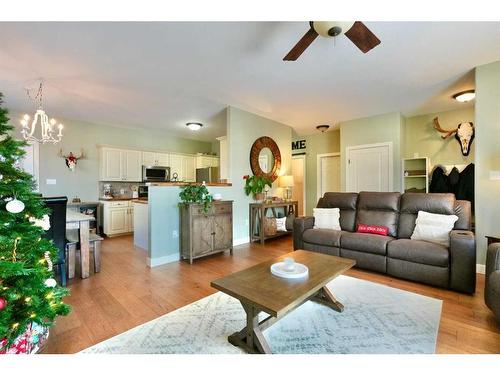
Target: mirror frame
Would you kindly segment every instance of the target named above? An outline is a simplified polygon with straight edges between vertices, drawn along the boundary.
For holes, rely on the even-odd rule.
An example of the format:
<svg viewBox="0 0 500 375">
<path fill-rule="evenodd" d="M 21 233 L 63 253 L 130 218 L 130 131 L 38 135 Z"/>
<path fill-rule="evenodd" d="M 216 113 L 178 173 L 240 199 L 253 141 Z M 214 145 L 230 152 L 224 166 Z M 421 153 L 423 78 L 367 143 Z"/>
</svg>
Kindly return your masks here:
<svg viewBox="0 0 500 375">
<path fill-rule="evenodd" d="M 277 179 L 278 175 L 281 165 L 281 154 L 278 146 L 275 141 L 271 137 L 264 136 L 257 139 L 253 144 L 250 153 L 250 163 L 252 171 L 255 176 L 261 176 L 269 178 L 273 182 Z M 273 167 L 271 171 L 266 173 L 260 168 L 259 161 L 259 156 L 262 149 L 266 147 L 270 149 L 272 154 L 274 158 L 274 162 Z"/>
</svg>

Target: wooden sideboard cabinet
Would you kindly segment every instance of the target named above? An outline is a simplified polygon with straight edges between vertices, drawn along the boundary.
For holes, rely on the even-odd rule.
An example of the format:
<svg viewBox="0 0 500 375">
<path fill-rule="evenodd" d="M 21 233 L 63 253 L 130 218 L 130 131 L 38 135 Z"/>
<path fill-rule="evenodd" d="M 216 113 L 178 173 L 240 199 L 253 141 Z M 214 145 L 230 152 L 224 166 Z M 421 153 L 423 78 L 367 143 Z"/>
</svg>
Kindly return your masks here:
<svg viewBox="0 0 500 375">
<path fill-rule="evenodd" d="M 213 201 L 208 213 L 204 213 L 202 204 L 189 204 L 180 206 L 180 239 L 181 255 L 182 259 L 187 260 L 192 263 L 194 259 L 229 250 L 232 256 L 233 250 L 233 233 L 232 226 L 233 220 L 232 211 L 232 201 Z"/>
</svg>

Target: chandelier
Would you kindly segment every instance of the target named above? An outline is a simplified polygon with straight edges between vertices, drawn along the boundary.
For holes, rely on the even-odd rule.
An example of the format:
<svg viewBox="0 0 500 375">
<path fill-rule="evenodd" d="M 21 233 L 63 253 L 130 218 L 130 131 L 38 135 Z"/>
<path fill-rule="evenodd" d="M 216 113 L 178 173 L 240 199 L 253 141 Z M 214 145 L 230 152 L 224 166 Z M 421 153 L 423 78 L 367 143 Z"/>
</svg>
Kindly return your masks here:
<svg viewBox="0 0 500 375">
<path fill-rule="evenodd" d="M 43 109 L 43 81 L 41 81 L 36 96 L 32 98 L 28 89 L 26 91 L 29 98 L 38 103 L 38 107 L 32 119 L 28 114 L 24 115 L 21 121 L 22 128 L 21 133 L 24 139 L 28 141 L 32 141 L 40 143 L 58 143 L 62 138 L 62 132 L 63 126 L 61 123 L 57 126 L 58 132 L 56 136 L 54 127 L 55 128 L 57 121 L 53 118 L 49 120 L 49 118 Z M 35 134 L 38 123 L 40 128 L 41 135 L 39 139 Z"/>
</svg>

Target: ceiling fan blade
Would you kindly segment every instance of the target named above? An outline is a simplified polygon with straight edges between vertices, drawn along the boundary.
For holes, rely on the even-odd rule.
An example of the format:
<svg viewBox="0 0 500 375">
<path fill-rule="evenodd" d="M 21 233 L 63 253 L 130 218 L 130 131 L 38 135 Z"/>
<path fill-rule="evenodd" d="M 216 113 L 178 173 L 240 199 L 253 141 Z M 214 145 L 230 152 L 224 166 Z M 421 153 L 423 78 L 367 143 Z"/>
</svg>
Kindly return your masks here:
<svg viewBox="0 0 500 375">
<path fill-rule="evenodd" d="M 295 61 L 309 46 L 319 35 L 314 29 L 310 28 L 306 33 L 299 41 L 282 60 L 286 61 Z"/>
<path fill-rule="evenodd" d="M 382 42 L 360 21 L 356 21 L 353 25 L 345 34 L 363 53 L 366 53 Z"/>
</svg>

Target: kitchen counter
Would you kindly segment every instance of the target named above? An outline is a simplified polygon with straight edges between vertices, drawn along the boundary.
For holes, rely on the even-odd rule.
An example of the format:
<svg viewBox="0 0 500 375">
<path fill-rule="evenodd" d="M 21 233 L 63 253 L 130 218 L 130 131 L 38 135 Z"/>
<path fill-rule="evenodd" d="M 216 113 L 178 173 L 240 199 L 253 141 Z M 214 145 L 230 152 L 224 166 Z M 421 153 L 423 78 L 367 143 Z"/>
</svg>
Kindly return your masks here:
<svg viewBox="0 0 500 375">
<path fill-rule="evenodd" d="M 68 202 L 67 205 L 68 207 L 75 206 L 95 205 L 99 205 L 101 203 L 97 201 L 82 201 L 80 202 Z"/>
<path fill-rule="evenodd" d="M 140 199 L 132 199 L 132 203 L 146 204 L 147 206 L 148 202 L 148 199 L 142 199 L 138 198 Z"/>
<path fill-rule="evenodd" d="M 115 198 L 109 199 L 100 198 L 100 201 L 105 202 L 122 201 L 129 201 L 133 199 L 132 197 L 123 197 L 119 198 Z"/>
<path fill-rule="evenodd" d="M 152 186 L 178 186 L 197 185 L 202 185 L 202 183 L 188 182 L 156 182 L 154 183 L 148 183 L 145 185 Z M 232 186 L 232 183 L 220 183 L 215 182 L 213 183 L 207 183 L 204 185 L 208 186 L 212 186 L 223 187 L 227 186 L 228 187 Z"/>
</svg>

